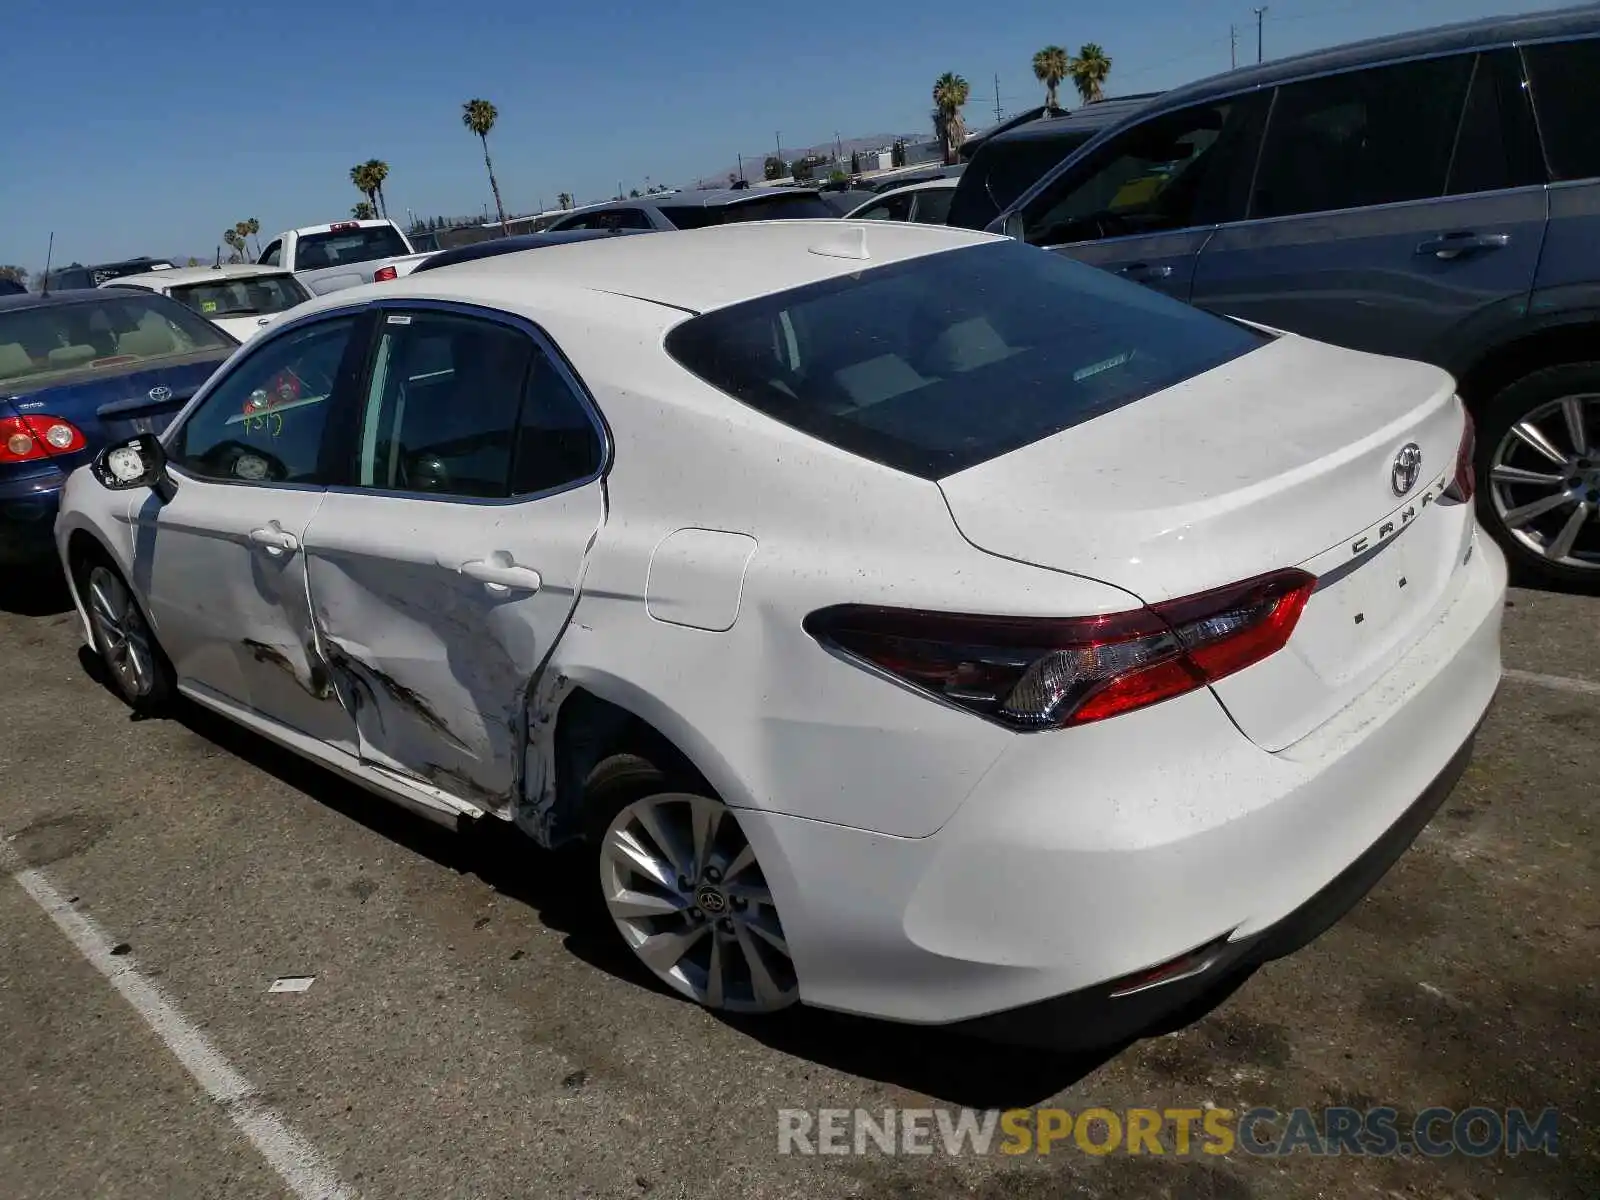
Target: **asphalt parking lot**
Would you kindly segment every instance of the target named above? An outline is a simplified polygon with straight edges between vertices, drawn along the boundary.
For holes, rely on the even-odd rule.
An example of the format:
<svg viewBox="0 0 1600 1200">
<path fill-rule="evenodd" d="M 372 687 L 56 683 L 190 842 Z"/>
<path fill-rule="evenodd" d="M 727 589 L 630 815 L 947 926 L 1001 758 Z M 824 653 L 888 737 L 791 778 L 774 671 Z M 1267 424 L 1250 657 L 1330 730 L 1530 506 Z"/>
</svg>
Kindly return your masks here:
<svg viewBox="0 0 1600 1200">
<path fill-rule="evenodd" d="M 583 901 L 589 880 L 570 861 L 521 846 L 501 830 L 457 836 L 420 821 L 202 712 L 139 722 L 100 684 L 54 591 L 12 583 L 0 599 L 5 731 L 0 748 L 0 913 L 6 952 L 0 956 L 0 1192 L 9 1197 L 280 1197 L 310 1193 L 423 1200 L 445 1197 L 1188 1197 L 1596 1197 L 1600 1178 L 1600 598 L 1514 591 L 1507 615 L 1506 681 L 1465 778 L 1411 852 L 1346 920 L 1297 957 L 1268 966 L 1196 1024 L 1095 1059 L 1061 1058 L 808 1012 L 766 1028 L 725 1022 L 648 986 L 612 948 Z M 1070 1108 L 1392 1106 L 1407 1115 L 1435 1106 L 1559 1109 L 1559 1152 L 1484 1158 L 1091 1156 L 1064 1145 L 1047 1155 L 802 1157 L 777 1153 L 778 1109 L 1044 1105 Z M 314 976 L 308 991 L 268 992 L 285 976 Z"/>
</svg>

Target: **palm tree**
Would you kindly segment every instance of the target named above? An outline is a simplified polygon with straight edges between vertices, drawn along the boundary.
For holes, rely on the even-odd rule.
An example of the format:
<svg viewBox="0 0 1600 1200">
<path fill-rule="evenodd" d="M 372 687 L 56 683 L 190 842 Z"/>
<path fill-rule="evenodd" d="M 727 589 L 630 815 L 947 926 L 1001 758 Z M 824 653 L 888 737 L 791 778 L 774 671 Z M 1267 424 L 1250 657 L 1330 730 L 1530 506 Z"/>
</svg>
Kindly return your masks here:
<svg viewBox="0 0 1600 1200">
<path fill-rule="evenodd" d="M 365 197 L 367 205 L 376 213 L 376 187 L 372 178 L 370 163 L 362 163 L 350 168 L 350 180 Z"/>
<path fill-rule="evenodd" d="M 558 194 L 558 207 L 563 210 L 567 210 L 571 208 L 573 204 L 573 200 L 570 193 L 562 192 Z"/>
<path fill-rule="evenodd" d="M 1048 109 L 1058 109 L 1058 85 L 1069 73 L 1071 66 L 1070 57 L 1064 47 L 1049 45 L 1035 53 L 1032 65 L 1036 79 L 1045 84 L 1047 90 L 1045 104 Z"/>
<path fill-rule="evenodd" d="M 936 135 L 941 143 L 945 164 L 952 164 L 957 160 L 959 149 L 965 139 L 965 125 L 960 111 L 969 98 L 970 88 L 966 80 L 958 74 L 946 72 L 938 78 L 931 92 L 935 106 L 933 117 Z"/>
<path fill-rule="evenodd" d="M 244 262 L 244 256 L 243 236 L 238 232 L 239 226 L 224 231 L 223 239 L 233 252 L 230 256 L 228 262 L 233 263 Z"/>
<path fill-rule="evenodd" d="M 352 217 L 357 220 L 369 220 L 375 218 L 376 212 L 370 202 L 362 201 L 352 207 L 351 212 Z"/>
<path fill-rule="evenodd" d="M 1070 66 L 1070 76 L 1084 103 L 1088 103 L 1104 99 L 1103 86 L 1112 67 L 1112 61 L 1098 44 L 1089 43 L 1082 46 Z"/>
<path fill-rule="evenodd" d="M 494 105 L 487 100 L 475 98 L 464 103 L 462 107 L 462 123 L 479 137 L 483 147 L 486 166 L 503 234 L 509 233 L 505 214 L 487 145 L 487 136 L 496 122 L 498 114 Z"/>
<path fill-rule="evenodd" d="M 383 184 L 389 172 L 388 163 L 375 158 L 368 160 L 365 164 L 375 197 L 380 216 L 387 217 L 386 200 L 383 193 Z"/>
<path fill-rule="evenodd" d="M 246 223 L 248 235 L 255 237 L 260 233 L 260 223 L 257 218 L 252 217 L 247 219 Z M 260 250 L 258 237 L 257 236 L 256 248 L 256 252 L 258 259 Z"/>
</svg>

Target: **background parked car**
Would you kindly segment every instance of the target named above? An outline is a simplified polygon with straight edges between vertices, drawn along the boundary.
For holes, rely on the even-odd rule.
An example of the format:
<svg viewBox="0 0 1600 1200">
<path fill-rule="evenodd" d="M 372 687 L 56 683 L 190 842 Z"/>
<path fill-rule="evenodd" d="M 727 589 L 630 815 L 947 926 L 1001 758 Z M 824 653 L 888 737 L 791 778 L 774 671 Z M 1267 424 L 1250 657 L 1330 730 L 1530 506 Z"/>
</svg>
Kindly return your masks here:
<svg viewBox="0 0 1600 1200">
<path fill-rule="evenodd" d="M 180 268 L 143 275 L 127 276 L 100 285 L 104 288 L 142 289 L 171 297 L 242 341 L 272 322 L 278 315 L 311 298 L 311 293 L 291 273 L 283 269 L 250 264 L 237 264 L 200 268 Z"/>
<path fill-rule="evenodd" d="M 958 182 L 955 178 L 940 178 L 934 180 L 916 183 L 876 195 L 873 199 L 846 214 L 847 219 L 900 221 L 940 225 L 945 224 Z"/>
<path fill-rule="evenodd" d="M 213 370 L 239 346 L 236 340 L 168 297 L 128 290 L 76 289 L 71 291 L 0 297 L 0 564 L 47 560 L 53 553 L 52 529 L 61 489 L 71 471 L 84 463 L 108 441 L 163 428 Z"/>
<path fill-rule="evenodd" d="M 7 277 L 0 277 L 0 295 L 12 295 L 25 294 L 27 290 L 25 286 L 14 279 Z"/>
<path fill-rule="evenodd" d="M 430 256 L 415 268 L 413 274 L 480 259 L 529 250 L 595 239 L 647 232 L 642 230 L 575 229 L 558 232 L 545 232 L 511 236 L 441 251 Z"/>
<path fill-rule="evenodd" d="M 834 218 L 841 214 L 824 201 L 816 188 L 750 188 L 683 192 L 611 202 L 578 209 L 548 226 L 551 232 L 582 229 L 658 231 L 695 228 L 739 222 L 777 219 Z"/>
<path fill-rule="evenodd" d="M 175 268 L 170 260 L 145 256 L 132 259 L 90 266 L 74 265 L 50 270 L 40 282 L 40 291 L 49 292 L 94 288 L 111 279 Z"/>
<path fill-rule="evenodd" d="M 1424 359 L 1450 369 L 1478 422 L 1478 491 L 1481 516 L 1527 581 L 1600 586 L 1600 214 L 1600 8 L 1480 21 L 1355 44 L 1233 72 L 1177 90 L 1100 137 L 1024 195 L 993 226 L 1211 309 L 1360 349 Z"/>
<path fill-rule="evenodd" d="M 313 294 L 319 295 L 364 283 L 392 279 L 403 272 L 399 265 L 403 260 L 409 267 L 422 260 L 400 229 L 392 220 L 347 220 L 286 231 L 269 243 L 258 262 L 263 265 L 290 269 Z"/>
</svg>

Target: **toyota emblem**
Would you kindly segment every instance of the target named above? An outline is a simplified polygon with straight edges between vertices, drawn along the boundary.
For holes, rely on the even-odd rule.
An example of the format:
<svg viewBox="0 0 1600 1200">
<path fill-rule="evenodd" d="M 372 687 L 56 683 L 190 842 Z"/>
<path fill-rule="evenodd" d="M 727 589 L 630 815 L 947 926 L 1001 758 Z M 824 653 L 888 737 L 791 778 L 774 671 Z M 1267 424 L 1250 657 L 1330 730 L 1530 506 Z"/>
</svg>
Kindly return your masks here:
<svg viewBox="0 0 1600 1200">
<path fill-rule="evenodd" d="M 1396 455 L 1392 466 L 1391 479 L 1393 491 L 1398 497 L 1407 494 L 1415 485 L 1419 477 L 1422 463 L 1422 451 L 1416 443 L 1407 443 Z"/>
<path fill-rule="evenodd" d="M 163 385 L 159 385 L 149 390 L 148 395 L 151 401 L 158 403 L 163 403 L 171 399 L 173 393 L 171 389 Z"/>
</svg>

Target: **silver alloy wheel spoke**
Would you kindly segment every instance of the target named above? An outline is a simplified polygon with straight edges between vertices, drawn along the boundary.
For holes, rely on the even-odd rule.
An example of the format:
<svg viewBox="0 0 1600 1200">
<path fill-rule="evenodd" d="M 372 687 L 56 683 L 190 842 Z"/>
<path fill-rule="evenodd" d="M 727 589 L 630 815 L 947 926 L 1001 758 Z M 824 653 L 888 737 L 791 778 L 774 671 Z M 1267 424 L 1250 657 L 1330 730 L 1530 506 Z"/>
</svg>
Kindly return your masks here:
<svg viewBox="0 0 1600 1200">
<path fill-rule="evenodd" d="M 704 1005 L 738 1012 L 770 1012 L 798 1000 L 798 988 L 783 926 L 754 852 L 730 810 L 713 798 L 685 793 L 664 793 L 638 799 L 618 813 L 601 839 L 599 855 L 600 882 L 608 910 L 625 942 L 661 982 Z"/>
<path fill-rule="evenodd" d="M 1552 488 L 1559 488 L 1565 485 L 1564 475 L 1543 473 L 1506 465 L 1499 465 L 1492 468 L 1491 477 L 1495 482 L 1524 484 Z"/>
<path fill-rule="evenodd" d="M 1575 452 L 1580 457 L 1586 455 L 1590 449 L 1585 426 L 1584 401 L 1593 397 L 1569 396 L 1561 401 L 1562 411 Z"/>
<path fill-rule="evenodd" d="M 1508 511 L 1504 515 L 1505 524 L 1514 529 L 1520 528 L 1541 515 L 1574 503 L 1573 499 L 1563 491 Z"/>
<path fill-rule="evenodd" d="M 1554 446 L 1542 431 L 1530 421 L 1525 420 L 1513 426 L 1511 432 L 1526 444 L 1553 463 L 1565 467 L 1568 461 L 1567 456 Z"/>
<path fill-rule="evenodd" d="M 148 634 L 140 612 L 130 592 L 115 574 L 105 567 L 97 566 L 90 572 L 88 583 L 91 616 L 104 646 L 105 663 L 116 676 L 123 692 L 130 700 L 147 696 L 154 682 L 154 659 Z"/>
<path fill-rule="evenodd" d="M 1558 561 L 1570 555 L 1589 516 L 1589 506 L 1580 502 L 1562 528 L 1546 547 L 1546 557 Z"/>
</svg>

